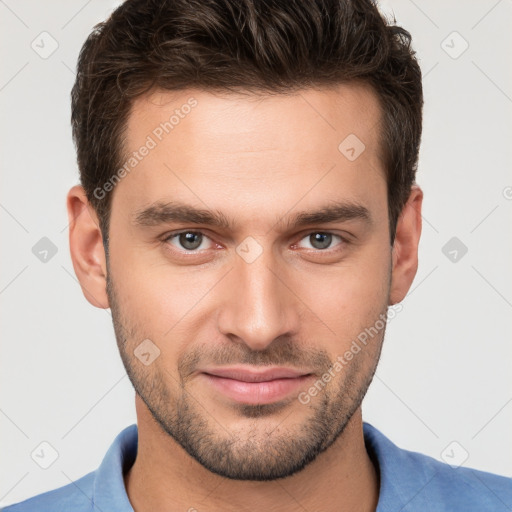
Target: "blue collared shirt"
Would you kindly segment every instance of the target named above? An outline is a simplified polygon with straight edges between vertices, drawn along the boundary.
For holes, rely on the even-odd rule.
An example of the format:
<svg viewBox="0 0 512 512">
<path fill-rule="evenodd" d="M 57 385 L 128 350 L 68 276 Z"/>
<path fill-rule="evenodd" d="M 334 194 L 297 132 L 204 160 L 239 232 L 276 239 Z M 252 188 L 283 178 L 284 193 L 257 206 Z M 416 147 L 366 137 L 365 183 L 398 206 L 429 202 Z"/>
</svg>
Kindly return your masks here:
<svg viewBox="0 0 512 512">
<path fill-rule="evenodd" d="M 380 488 L 377 512 L 481 512 L 485 511 L 502 512 L 512 512 L 512 479 L 463 467 L 455 468 L 422 454 L 401 449 L 370 424 L 363 423 L 366 448 L 380 474 Z M 124 484 L 123 475 L 134 462 L 137 451 L 137 425 L 130 425 L 118 435 L 107 452 L 99 468 L 76 481 L 60 488 L 41 494 L 17 504 L 5 507 L 3 512 L 105 512 L 109 511 L 124 512 L 133 512 Z"/>
</svg>

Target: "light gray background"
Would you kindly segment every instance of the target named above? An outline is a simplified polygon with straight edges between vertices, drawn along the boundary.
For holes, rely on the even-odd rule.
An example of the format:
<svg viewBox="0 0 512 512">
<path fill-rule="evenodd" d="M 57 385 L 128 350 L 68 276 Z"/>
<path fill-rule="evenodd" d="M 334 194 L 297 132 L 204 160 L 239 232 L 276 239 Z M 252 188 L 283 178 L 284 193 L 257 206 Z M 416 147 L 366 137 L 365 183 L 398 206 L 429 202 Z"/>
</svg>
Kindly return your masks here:
<svg viewBox="0 0 512 512">
<path fill-rule="evenodd" d="M 512 346 L 511 342 L 512 274 L 511 210 L 512 206 L 512 67 L 510 63 L 512 0 L 449 1 L 389 0 L 381 3 L 384 12 L 394 12 L 398 22 L 411 32 L 424 74 L 425 105 L 424 128 L 418 179 L 425 193 L 424 222 L 418 274 L 401 312 L 389 325 L 379 369 L 363 406 L 364 419 L 378 427 L 400 446 L 471 467 L 512 476 Z M 0 213 L 2 244 L 0 272 L 0 302 L 2 317 L 0 424 L 2 434 L 0 486 L 0 502 L 5 505 L 65 484 L 96 468 L 117 432 L 135 421 L 133 392 L 117 352 L 109 311 L 96 310 L 86 302 L 76 281 L 69 256 L 65 194 L 78 178 L 71 136 L 69 99 L 78 52 L 94 24 L 103 19 L 117 3 L 97 0 L 52 2 L 0 0 L 1 67 L 0 86 L 1 124 L 1 180 Z M 42 263 L 31 250 L 42 237 L 48 237 L 58 249 L 56 255 Z M 441 251 L 450 238 L 457 237 L 469 250 L 454 262 Z M 42 469 L 30 456 L 35 449 L 49 463 L 52 451 L 40 442 L 47 441 L 59 454 L 49 469 Z M 55 52 L 44 59 L 30 46 L 34 40 L 39 52 L 51 50 L 52 38 L 59 44 Z"/>
</svg>

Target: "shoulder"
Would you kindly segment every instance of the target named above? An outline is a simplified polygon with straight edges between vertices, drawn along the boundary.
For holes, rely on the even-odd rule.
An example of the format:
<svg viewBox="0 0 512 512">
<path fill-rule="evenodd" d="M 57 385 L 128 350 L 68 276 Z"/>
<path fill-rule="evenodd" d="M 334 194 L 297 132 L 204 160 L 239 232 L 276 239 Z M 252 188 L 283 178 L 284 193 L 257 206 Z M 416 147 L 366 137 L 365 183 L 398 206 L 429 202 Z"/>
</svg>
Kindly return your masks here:
<svg viewBox="0 0 512 512">
<path fill-rule="evenodd" d="M 433 511 L 438 512 L 449 511 L 453 512 L 460 511 L 468 512 L 473 511 L 492 510 L 496 512 L 512 510 L 512 478 L 464 467 L 446 464 L 424 454 L 399 448 L 373 426 L 365 423 L 364 428 L 366 446 L 370 455 L 378 465 L 381 478 L 381 485 L 378 512 L 395 510 L 399 503 L 403 511 Z"/>
<path fill-rule="evenodd" d="M 406 467 L 413 469 L 412 474 L 418 474 L 416 480 L 410 483 L 411 503 L 421 503 L 427 506 L 435 503 L 439 506 L 444 505 L 440 510 L 460 511 L 464 512 L 490 510 L 497 512 L 502 511 L 510 511 L 512 507 L 512 479 L 498 475 L 466 467 L 452 466 L 420 453 L 404 450 L 403 456 Z M 411 506 L 411 510 L 415 507 Z"/>
<path fill-rule="evenodd" d="M 75 512 L 116 510 L 118 512 L 133 512 L 124 486 L 123 471 L 130 468 L 136 458 L 138 433 L 136 424 L 127 427 L 119 433 L 110 446 L 98 469 L 87 474 L 79 479 L 59 488 L 38 495 L 16 504 L 4 507 L 1 512 L 53 512 L 58 511 Z"/>
<path fill-rule="evenodd" d="M 94 472 L 92 472 L 65 486 L 38 495 L 13 505 L 0 509 L 1 512 L 54 512 L 57 510 L 63 510 L 77 512 L 93 511 L 93 494 Z"/>
</svg>

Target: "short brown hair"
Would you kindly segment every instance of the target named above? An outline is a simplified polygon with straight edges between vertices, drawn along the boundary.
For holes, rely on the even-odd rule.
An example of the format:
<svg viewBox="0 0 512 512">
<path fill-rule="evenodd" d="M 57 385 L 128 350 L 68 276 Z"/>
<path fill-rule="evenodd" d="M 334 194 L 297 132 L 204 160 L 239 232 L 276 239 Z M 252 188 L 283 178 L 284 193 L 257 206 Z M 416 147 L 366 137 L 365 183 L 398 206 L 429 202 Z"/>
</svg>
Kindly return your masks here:
<svg viewBox="0 0 512 512">
<path fill-rule="evenodd" d="M 388 23 L 371 0 L 125 0 L 107 20 L 96 25 L 82 47 L 78 61 L 76 81 L 72 90 L 72 126 L 81 181 L 88 198 L 98 215 L 105 243 L 107 239 L 112 191 L 99 199 L 95 191 L 110 179 L 122 165 L 124 133 L 133 99 L 155 88 L 170 90 L 197 88 L 207 90 L 247 90 L 277 93 L 284 93 L 303 88 L 327 86 L 356 81 L 369 84 L 377 94 L 382 110 L 381 142 L 384 167 L 387 174 L 390 235 L 393 243 L 397 220 L 414 184 L 421 135 L 423 98 L 420 69 L 411 46 L 411 35 L 401 27 Z"/>
</svg>

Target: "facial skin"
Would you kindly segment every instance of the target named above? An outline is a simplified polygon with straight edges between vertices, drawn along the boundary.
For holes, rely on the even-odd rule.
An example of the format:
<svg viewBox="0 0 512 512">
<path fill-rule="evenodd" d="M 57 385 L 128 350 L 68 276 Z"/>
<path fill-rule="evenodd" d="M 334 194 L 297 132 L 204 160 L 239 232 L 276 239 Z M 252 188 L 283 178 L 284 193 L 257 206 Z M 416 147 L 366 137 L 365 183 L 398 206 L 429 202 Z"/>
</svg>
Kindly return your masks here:
<svg viewBox="0 0 512 512">
<path fill-rule="evenodd" d="M 399 220 L 394 247 L 390 245 L 385 171 L 380 160 L 380 107 L 372 90 L 360 85 L 345 85 L 330 89 L 304 90 L 294 95 L 256 96 L 198 91 L 156 92 L 135 101 L 127 127 L 126 149 L 131 153 L 143 145 L 156 128 L 192 97 L 198 104 L 167 134 L 156 145 L 114 189 L 109 234 L 109 259 L 105 256 L 97 218 L 80 187 L 73 187 L 68 196 L 71 253 L 86 298 L 97 307 L 111 308 L 119 351 L 135 389 L 139 432 L 139 450 L 135 464 L 125 479 L 129 497 L 136 510 L 170 510 L 169 504 L 213 510 L 274 510 L 297 510 L 297 502 L 312 509 L 337 510 L 342 502 L 348 510 L 374 510 L 378 497 L 378 474 L 366 454 L 362 432 L 361 403 L 373 376 L 380 355 L 384 328 L 306 404 L 297 399 L 300 392 L 307 392 L 351 346 L 361 332 L 377 323 L 389 306 L 403 300 L 417 269 L 417 249 L 421 228 L 421 189 L 414 188 Z M 296 369 L 307 376 L 285 398 L 267 403 L 245 403 L 220 392 L 203 371 L 235 365 L 258 370 L 275 366 Z M 171 201 L 198 209 L 221 212 L 230 226 L 162 219 L 163 206 Z M 298 212 L 311 212 L 342 203 L 346 219 L 319 221 L 295 227 L 291 224 Z M 339 143 L 354 133 L 366 147 L 353 162 L 338 150 Z M 161 353 L 147 366 L 133 352 L 148 338 Z M 142 478 L 151 473 L 151 483 Z"/>
</svg>

